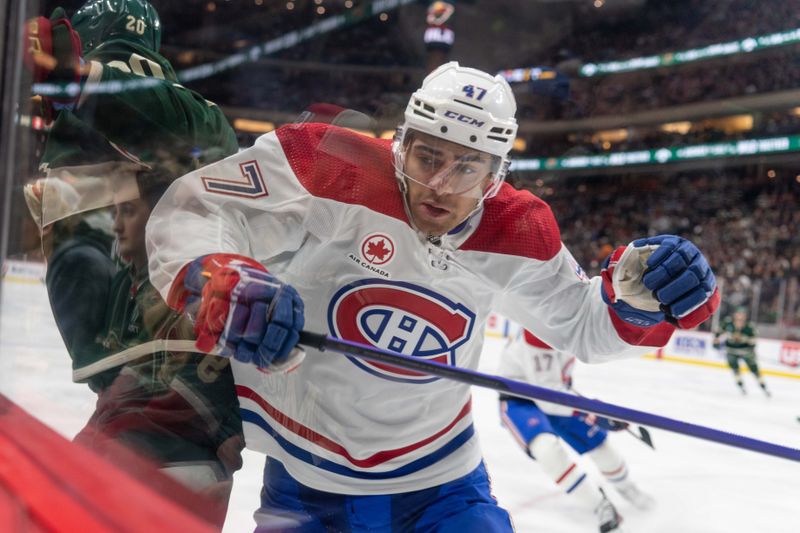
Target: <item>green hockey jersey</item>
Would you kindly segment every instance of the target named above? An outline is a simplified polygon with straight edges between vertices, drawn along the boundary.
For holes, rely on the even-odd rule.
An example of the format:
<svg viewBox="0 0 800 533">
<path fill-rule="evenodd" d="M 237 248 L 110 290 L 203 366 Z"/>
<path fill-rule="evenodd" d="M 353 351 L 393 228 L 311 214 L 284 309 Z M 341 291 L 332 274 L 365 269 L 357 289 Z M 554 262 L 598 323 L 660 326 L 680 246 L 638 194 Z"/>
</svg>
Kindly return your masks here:
<svg viewBox="0 0 800 533">
<path fill-rule="evenodd" d="M 147 163 L 166 163 L 180 166 L 179 175 L 234 153 L 238 150 L 235 134 L 220 109 L 197 93 L 178 84 L 173 68 L 165 58 L 142 46 L 120 39 L 104 43 L 92 50 L 85 58 L 89 66 L 89 74 L 82 86 L 80 95 L 74 107 L 59 110 L 49 134 L 41 164 L 42 170 L 110 161 L 140 160 Z"/>
<path fill-rule="evenodd" d="M 755 325 L 748 320 L 742 328 L 736 328 L 732 317 L 726 317 L 722 322 L 719 329 L 715 335 L 715 344 L 720 345 L 724 336 L 724 344 L 726 348 L 726 354 L 730 356 L 747 357 L 755 357 L 756 333 Z"/>
<path fill-rule="evenodd" d="M 193 352 L 192 327 L 186 316 L 177 313 L 168 307 L 145 277 L 136 277 L 130 267 L 119 272 L 114 279 L 107 308 L 104 331 L 92 352 L 82 354 L 74 360 L 73 379 L 90 385 L 99 395 L 97 410 L 88 424 L 89 432 L 95 432 L 128 445 L 163 464 L 172 464 L 195 461 L 218 461 L 217 450 L 226 439 L 242 435 L 242 428 L 232 374 L 228 359 Z M 230 465 L 224 465 L 227 470 L 236 469 Z"/>
</svg>

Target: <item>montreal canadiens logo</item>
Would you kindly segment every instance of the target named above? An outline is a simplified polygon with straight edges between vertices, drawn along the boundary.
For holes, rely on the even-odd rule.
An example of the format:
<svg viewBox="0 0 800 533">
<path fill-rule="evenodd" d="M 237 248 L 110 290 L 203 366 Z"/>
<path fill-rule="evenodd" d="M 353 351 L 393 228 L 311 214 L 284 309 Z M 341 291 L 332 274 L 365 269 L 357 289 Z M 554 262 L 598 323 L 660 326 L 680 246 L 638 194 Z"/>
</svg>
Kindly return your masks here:
<svg viewBox="0 0 800 533">
<path fill-rule="evenodd" d="M 450 365 L 456 365 L 457 350 L 470 339 L 475 321 L 475 314 L 464 306 L 428 289 L 410 283 L 368 279 L 352 283 L 339 290 L 331 300 L 328 310 L 329 331 L 336 337 Z M 348 357 L 354 364 L 370 373 L 390 380 L 415 383 L 427 383 L 440 379 L 424 373 L 398 368 L 388 364 Z"/>
<path fill-rule="evenodd" d="M 367 262 L 373 265 L 384 265 L 390 262 L 394 255 L 395 251 L 395 247 L 393 241 L 387 236 L 383 234 L 372 234 L 364 239 L 361 246 L 361 255 Z"/>
</svg>

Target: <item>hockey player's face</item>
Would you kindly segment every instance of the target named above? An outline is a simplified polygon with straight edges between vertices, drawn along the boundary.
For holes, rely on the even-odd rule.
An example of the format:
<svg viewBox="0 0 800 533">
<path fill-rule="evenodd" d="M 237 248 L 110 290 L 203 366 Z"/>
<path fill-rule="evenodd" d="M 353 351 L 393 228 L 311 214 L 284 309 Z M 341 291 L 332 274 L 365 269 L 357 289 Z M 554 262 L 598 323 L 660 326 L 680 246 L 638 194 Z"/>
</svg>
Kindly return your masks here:
<svg viewBox="0 0 800 533">
<path fill-rule="evenodd" d="M 407 198 L 409 210 L 418 229 L 430 235 L 443 235 L 457 226 L 475 209 L 492 177 L 495 161 L 491 155 L 431 136 L 416 132 L 406 148 L 404 160 L 405 164 L 404 171 L 407 177 Z"/>
<path fill-rule="evenodd" d="M 147 262 L 145 242 L 145 228 L 150 212 L 150 208 L 144 200 L 138 198 L 114 204 L 113 230 L 117 237 L 118 251 L 123 260 L 133 265 L 137 268 L 143 268 Z"/>
</svg>

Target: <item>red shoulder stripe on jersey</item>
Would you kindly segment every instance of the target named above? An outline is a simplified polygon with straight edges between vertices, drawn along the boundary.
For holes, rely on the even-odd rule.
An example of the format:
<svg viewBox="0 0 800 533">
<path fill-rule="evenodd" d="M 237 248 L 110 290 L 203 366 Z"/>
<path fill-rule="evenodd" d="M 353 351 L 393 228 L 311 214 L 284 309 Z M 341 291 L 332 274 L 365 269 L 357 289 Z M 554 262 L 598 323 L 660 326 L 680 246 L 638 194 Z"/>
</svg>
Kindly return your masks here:
<svg viewBox="0 0 800 533">
<path fill-rule="evenodd" d="M 608 306 L 608 311 L 615 329 L 620 338 L 631 345 L 644 346 L 661 347 L 666 345 L 676 328 L 671 324 L 664 322 L 645 328 L 633 325 L 619 318 L 614 310 Z"/>
<path fill-rule="evenodd" d="M 480 226 L 459 249 L 498 253 L 531 258 L 544 261 L 553 258 L 561 248 L 560 230 L 548 204 L 528 191 L 518 191 L 505 182 L 496 197 L 486 200 Z"/>
<path fill-rule="evenodd" d="M 524 329 L 524 336 L 526 343 L 530 345 L 538 348 L 547 349 L 552 349 L 552 347 L 545 343 L 541 340 L 533 335 L 528 329 Z"/>
<path fill-rule="evenodd" d="M 373 139 L 339 127 L 318 123 L 297 124 L 280 127 L 276 133 L 285 155 L 295 175 L 305 189 L 314 196 L 366 207 L 371 210 L 407 222 L 403 201 L 395 176 L 391 150 L 391 140 Z"/>
<path fill-rule="evenodd" d="M 453 420 L 445 427 L 436 433 L 418 442 L 399 448 L 377 452 L 367 458 L 361 459 L 354 458 L 347 449 L 339 443 L 320 434 L 283 413 L 269 403 L 255 391 L 243 385 L 236 385 L 237 395 L 253 401 L 269 416 L 285 428 L 312 443 L 322 448 L 339 455 L 355 466 L 363 468 L 369 468 L 377 466 L 401 456 L 412 452 L 433 442 L 446 434 L 471 411 L 471 399 L 467 401 Z"/>
</svg>

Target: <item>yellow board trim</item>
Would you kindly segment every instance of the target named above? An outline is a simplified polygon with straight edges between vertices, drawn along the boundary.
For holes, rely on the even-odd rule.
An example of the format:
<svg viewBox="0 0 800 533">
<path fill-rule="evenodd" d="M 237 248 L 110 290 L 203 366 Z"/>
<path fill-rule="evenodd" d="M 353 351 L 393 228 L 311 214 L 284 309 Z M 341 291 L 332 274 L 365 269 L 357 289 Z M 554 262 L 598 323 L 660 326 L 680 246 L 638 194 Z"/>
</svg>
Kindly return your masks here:
<svg viewBox="0 0 800 533">
<path fill-rule="evenodd" d="M 22 284 L 35 285 L 42 285 L 44 280 L 23 276 L 7 275 L 2 278 L 2 282 L 18 283 Z"/>
<path fill-rule="evenodd" d="M 663 356 L 659 358 L 657 356 L 648 354 L 642 358 L 653 360 L 662 360 L 687 364 L 723 369 L 729 369 L 728 363 L 701 360 L 672 356 Z M 796 379 L 800 379 L 800 374 L 780 371 L 762 368 L 761 373 L 766 375 Z M 748 373 L 750 371 L 746 367 L 743 370 Z"/>
</svg>

